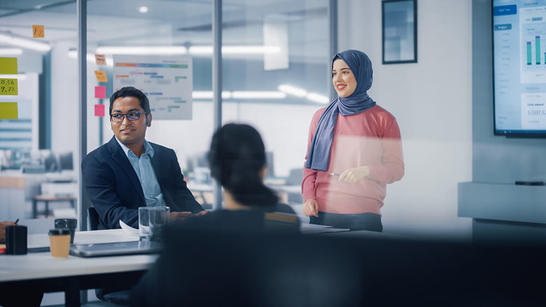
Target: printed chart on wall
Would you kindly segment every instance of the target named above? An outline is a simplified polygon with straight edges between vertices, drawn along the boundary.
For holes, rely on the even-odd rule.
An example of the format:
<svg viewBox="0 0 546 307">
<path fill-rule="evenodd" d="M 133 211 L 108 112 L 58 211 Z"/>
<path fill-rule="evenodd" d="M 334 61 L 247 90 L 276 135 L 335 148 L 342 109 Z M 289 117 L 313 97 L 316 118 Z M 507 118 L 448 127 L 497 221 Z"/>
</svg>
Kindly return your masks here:
<svg viewBox="0 0 546 307">
<path fill-rule="evenodd" d="M 133 86 L 139 89 L 145 93 L 149 99 L 153 117 L 154 120 L 192 120 L 192 60 L 190 56 L 139 56 L 117 55 L 113 57 L 114 63 L 114 91 L 126 86 Z"/>
</svg>

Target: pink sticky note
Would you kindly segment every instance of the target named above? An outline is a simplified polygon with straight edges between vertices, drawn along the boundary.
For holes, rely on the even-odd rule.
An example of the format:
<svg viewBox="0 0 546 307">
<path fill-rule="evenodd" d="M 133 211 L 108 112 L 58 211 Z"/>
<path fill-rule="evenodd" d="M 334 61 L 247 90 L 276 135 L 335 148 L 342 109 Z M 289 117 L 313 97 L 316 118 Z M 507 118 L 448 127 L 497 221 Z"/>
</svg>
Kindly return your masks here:
<svg viewBox="0 0 546 307">
<path fill-rule="evenodd" d="M 99 117 L 103 117 L 105 114 L 105 105 L 103 104 L 95 104 L 95 116 Z"/>
<path fill-rule="evenodd" d="M 105 86 L 95 86 L 95 98 L 101 99 L 105 99 L 106 97 Z"/>
</svg>

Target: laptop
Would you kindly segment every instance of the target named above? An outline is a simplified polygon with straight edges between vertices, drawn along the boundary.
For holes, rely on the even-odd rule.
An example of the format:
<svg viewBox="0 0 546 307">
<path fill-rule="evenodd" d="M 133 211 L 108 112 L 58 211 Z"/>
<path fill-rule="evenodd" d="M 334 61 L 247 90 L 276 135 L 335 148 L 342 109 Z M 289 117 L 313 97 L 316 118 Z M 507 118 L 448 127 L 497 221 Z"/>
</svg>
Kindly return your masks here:
<svg viewBox="0 0 546 307">
<path fill-rule="evenodd" d="M 116 242 L 106 243 L 84 244 L 75 244 L 70 247 L 70 254 L 75 256 L 84 257 L 93 257 L 114 256 L 125 255 L 148 254 L 152 254 L 159 253 L 160 249 L 160 242 L 138 241 L 131 241 L 129 242 Z"/>
</svg>

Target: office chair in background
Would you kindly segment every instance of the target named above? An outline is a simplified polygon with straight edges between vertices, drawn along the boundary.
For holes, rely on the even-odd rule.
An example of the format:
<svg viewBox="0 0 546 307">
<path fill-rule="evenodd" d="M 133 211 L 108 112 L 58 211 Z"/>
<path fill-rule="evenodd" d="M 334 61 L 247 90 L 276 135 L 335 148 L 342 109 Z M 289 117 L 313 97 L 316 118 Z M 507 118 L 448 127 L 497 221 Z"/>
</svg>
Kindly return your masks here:
<svg viewBox="0 0 546 307">
<path fill-rule="evenodd" d="M 129 305 L 129 290 L 121 290 L 117 291 L 112 289 L 100 289 L 95 289 L 95 294 L 101 301 L 123 306 Z M 99 230 L 99 216 L 97 211 L 93 206 L 89 206 L 87 210 L 88 215 L 87 216 L 88 230 Z"/>
<path fill-rule="evenodd" d="M 99 217 L 98 213 L 94 207 L 90 206 L 87 210 L 87 220 L 88 230 L 92 231 L 94 230 L 98 230 L 99 221 Z"/>
</svg>

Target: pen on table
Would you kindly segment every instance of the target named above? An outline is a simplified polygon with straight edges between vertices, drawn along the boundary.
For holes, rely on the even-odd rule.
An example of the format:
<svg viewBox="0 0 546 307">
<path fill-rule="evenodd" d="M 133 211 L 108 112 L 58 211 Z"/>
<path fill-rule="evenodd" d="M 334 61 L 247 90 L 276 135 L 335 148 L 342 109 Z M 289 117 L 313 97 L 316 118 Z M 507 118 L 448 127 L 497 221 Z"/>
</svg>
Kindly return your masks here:
<svg viewBox="0 0 546 307">
<path fill-rule="evenodd" d="M 329 174 L 329 175 L 334 176 L 340 176 L 341 174 L 333 172 L 332 172 L 330 173 Z"/>
<path fill-rule="evenodd" d="M 17 224 L 19 220 L 19 219 L 18 217 L 14 223 L 14 224 L 18 225 Z"/>
</svg>

